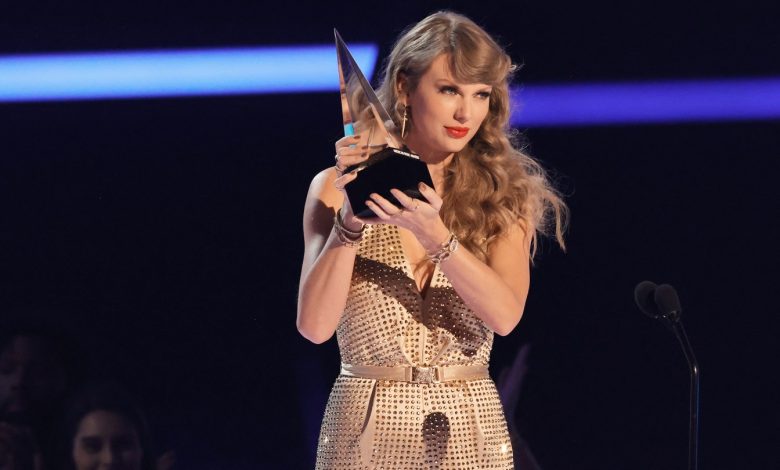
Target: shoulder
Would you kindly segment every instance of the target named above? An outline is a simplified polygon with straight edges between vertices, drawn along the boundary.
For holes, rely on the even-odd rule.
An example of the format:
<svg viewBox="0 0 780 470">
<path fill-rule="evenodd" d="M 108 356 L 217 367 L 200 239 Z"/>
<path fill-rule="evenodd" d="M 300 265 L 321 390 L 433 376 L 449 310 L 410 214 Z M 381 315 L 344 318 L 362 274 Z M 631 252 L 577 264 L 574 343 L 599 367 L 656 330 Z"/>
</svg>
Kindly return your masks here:
<svg viewBox="0 0 780 470">
<path fill-rule="evenodd" d="M 320 201 L 328 206 L 339 208 L 343 201 L 342 193 L 335 188 L 334 181 L 337 177 L 335 168 L 330 167 L 321 171 L 315 175 L 310 184 L 306 202 Z"/>
</svg>

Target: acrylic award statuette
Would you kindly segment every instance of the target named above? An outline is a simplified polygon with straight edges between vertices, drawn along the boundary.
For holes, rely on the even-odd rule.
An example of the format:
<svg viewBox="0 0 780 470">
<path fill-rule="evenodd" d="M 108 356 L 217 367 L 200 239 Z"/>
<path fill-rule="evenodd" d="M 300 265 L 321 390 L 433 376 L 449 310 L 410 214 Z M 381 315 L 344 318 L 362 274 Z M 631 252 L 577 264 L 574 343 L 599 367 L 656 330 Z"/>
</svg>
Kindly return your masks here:
<svg viewBox="0 0 780 470">
<path fill-rule="evenodd" d="M 354 135 L 356 131 L 368 136 L 367 140 L 359 145 L 368 145 L 368 151 L 377 150 L 364 162 L 347 168 L 346 171 L 357 171 L 357 178 L 344 187 L 354 214 L 359 217 L 372 218 L 377 216 L 364 204 L 370 194 L 377 193 L 400 208 L 401 205 L 389 190 L 394 188 L 400 190 L 410 197 L 425 200 L 418 188 L 420 181 L 434 188 L 427 166 L 418 156 L 401 147 L 399 140 L 390 130 L 395 125 L 355 61 L 338 32 L 334 29 L 338 63 L 343 121 L 345 136 Z"/>
</svg>

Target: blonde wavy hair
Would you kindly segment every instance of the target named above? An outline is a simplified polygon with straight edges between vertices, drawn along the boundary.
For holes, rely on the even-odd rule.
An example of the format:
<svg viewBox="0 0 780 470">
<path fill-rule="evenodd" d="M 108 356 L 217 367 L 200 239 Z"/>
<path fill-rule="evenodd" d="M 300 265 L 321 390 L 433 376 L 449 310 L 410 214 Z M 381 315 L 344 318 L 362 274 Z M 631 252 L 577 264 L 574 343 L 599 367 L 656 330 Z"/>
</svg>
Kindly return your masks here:
<svg viewBox="0 0 780 470">
<path fill-rule="evenodd" d="M 563 235 L 568 218 L 568 210 L 560 195 L 550 182 L 545 171 L 537 161 L 513 145 L 513 131 L 509 126 L 510 112 L 509 82 L 515 69 L 511 59 L 489 34 L 467 17 L 449 11 L 442 11 L 430 15 L 401 34 L 385 64 L 378 93 L 380 99 L 398 126 L 402 118 L 403 107 L 399 100 L 399 79 L 404 76 L 408 91 L 413 91 L 436 57 L 447 54 L 454 78 L 464 83 L 484 83 L 492 86 L 488 114 L 477 133 L 465 148 L 456 154 L 445 171 L 444 203 L 440 212 L 444 222 L 458 237 L 461 243 L 482 260 L 486 260 L 490 243 L 503 235 L 518 221 L 531 236 L 531 258 L 535 255 L 538 244 L 538 234 L 554 236 L 561 248 L 565 250 Z M 412 126 L 414 112 L 410 109 Z"/>
</svg>

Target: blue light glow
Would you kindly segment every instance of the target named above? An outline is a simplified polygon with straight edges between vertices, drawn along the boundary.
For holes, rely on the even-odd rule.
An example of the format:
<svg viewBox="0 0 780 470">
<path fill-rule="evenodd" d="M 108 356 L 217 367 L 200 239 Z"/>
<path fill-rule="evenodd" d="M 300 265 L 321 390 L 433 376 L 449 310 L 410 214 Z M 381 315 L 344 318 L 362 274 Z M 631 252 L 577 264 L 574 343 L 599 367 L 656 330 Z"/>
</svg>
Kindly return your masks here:
<svg viewBox="0 0 780 470">
<path fill-rule="evenodd" d="M 13 56 L 0 56 L 0 102 L 44 101 L 216 95 L 334 91 L 339 90 L 335 46 L 310 46 L 303 47 L 245 48 L 166 51 L 143 51 L 108 53 L 84 53 Z M 367 77 L 372 77 L 378 52 L 377 45 L 356 43 L 349 48 Z"/>
<path fill-rule="evenodd" d="M 0 56 L 0 102 L 118 99 L 214 95 L 316 92 L 336 92 L 338 84 L 334 46 L 289 47 L 115 52 Z M 523 127 L 568 126 L 775 119 L 780 118 L 780 78 L 746 79 L 550 85 L 526 85 L 512 91 L 516 106 L 512 116 L 512 125 Z M 379 49 L 373 44 L 356 44 L 349 46 L 359 65 L 369 78 L 373 75 Z"/>
<path fill-rule="evenodd" d="M 641 83 L 612 83 L 570 85 L 528 85 L 512 91 L 515 107 L 511 121 L 514 126 L 528 127 L 687 122 L 776 119 L 780 118 L 780 79 L 745 79 L 649 82 Z"/>
</svg>

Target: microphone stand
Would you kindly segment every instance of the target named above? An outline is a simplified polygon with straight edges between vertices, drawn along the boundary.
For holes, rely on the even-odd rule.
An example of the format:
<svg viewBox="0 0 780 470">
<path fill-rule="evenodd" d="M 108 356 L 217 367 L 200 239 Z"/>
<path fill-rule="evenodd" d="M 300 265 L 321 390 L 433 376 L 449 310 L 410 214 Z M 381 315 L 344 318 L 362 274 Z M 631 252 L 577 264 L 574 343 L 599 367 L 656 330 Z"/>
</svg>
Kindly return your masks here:
<svg viewBox="0 0 780 470">
<path fill-rule="evenodd" d="M 673 312 L 668 316 L 662 316 L 668 326 L 673 332 L 677 338 L 682 348 L 689 366 L 690 374 L 690 400 L 689 447 L 688 470 L 697 470 L 698 465 L 699 423 L 700 397 L 700 373 L 699 366 L 688 338 L 682 323 L 679 319 L 678 312 Z"/>
</svg>

